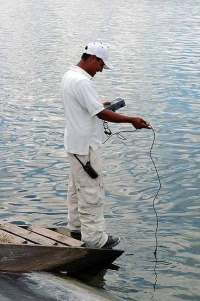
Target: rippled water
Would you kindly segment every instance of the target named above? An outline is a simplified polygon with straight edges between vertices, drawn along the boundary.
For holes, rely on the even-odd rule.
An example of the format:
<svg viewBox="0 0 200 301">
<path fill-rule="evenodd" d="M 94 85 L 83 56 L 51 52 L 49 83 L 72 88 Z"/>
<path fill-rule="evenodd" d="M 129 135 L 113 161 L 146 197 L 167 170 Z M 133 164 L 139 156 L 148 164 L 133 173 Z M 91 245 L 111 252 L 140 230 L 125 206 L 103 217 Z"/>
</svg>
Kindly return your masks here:
<svg viewBox="0 0 200 301">
<path fill-rule="evenodd" d="M 102 147 L 107 199 L 105 209 L 108 233 L 118 233 L 122 238 L 121 247 L 126 253 L 116 261 L 121 268 L 117 271 L 108 271 L 104 277 L 104 288 L 125 300 L 200 300 L 199 282 L 200 254 L 199 226 L 200 164 L 200 101 L 199 85 L 200 67 L 200 39 L 199 35 L 200 7 L 200 0 L 182 1 L 112 1 L 55 1 L 51 0 L 39 1 L 12 0 L 8 1 L 2 0 L 0 11 L 0 127 L 1 131 L 0 157 L 0 220 L 18 223 L 38 223 L 44 225 L 66 225 L 67 208 L 66 204 L 67 184 L 69 165 L 63 147 L 64 118 L 60 100 L 60 84 L 61 78 L 70 65 L 78 61 L 85 45 L 92 40 L 102 41 L 109 47 L 111 60 L 115 66 L 114 70 L 97 74 L 94 80 L 97 89 L 103 101 L 121 97 L 126 101 L 126 107 L 121 109 L 121 113 L 140 115 L 151 123 L 155 131 L 156 137 L 152 155 L 158 169 L 162 187 L 154 204 L 159 218 L 157 263 L 154 259 L 156 219 L 152 204 L 159 185 L 156 173 L 149 154 L 153 139 L 153 132 L 145 130 L 125 134 L 126 140 L 121 140 L 114 136 Z M 112 131 L 131 130 L 130 126 L 111 124 Z"/>
</svg>

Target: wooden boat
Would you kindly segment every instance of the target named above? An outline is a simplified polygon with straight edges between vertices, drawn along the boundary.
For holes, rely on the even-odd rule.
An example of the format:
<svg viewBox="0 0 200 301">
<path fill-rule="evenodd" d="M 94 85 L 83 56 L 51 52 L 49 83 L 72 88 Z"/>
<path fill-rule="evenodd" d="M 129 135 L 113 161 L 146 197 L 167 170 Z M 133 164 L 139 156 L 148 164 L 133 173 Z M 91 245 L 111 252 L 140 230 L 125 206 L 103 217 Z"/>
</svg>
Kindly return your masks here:
<svg viewBox="0 0 200 301">
<path fill-rule="evenodd" d="M 8 272 L 22 272 L 29 271 L 50 270 L 72 272 L 76 272 L 92 266 L 96 267 L 111 263 L 119 257 L 124 251 L 115 249 L 108 249 L 86 248 L 82 242 L 69 237 L 69 232 L 65 227 L 53 228 L 45 228 L 37 225 L 27 226 L 19 226 L 9 223 L 2 223 L 0 226 L 0 270 Z"/>
</svg>

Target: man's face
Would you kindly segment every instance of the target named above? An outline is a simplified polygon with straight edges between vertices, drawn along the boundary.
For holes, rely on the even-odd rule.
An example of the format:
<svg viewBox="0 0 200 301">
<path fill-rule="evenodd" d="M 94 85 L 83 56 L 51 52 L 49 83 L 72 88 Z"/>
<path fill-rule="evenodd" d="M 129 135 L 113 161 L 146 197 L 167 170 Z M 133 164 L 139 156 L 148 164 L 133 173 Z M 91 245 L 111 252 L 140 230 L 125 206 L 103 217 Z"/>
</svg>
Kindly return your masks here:
<svg viewBox="0 0 200 301">
<path fill-rule="evenodd" d="M 97 56 L 93 56 L 91 57 L 90 68 L 90 73 L 89 73 L 93 78 L 97 72 L 102 72 L 104 65 L 104 64 L 103 60 L 96 57 Z"/>
</svg>

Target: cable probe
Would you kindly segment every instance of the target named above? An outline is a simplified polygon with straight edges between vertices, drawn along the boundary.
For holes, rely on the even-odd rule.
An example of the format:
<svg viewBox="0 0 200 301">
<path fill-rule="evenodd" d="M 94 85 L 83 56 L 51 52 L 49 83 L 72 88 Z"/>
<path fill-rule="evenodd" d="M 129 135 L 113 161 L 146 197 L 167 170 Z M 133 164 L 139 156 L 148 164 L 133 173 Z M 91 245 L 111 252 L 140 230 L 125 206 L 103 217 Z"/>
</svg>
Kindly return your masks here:
<svg viewBox="0 0 200 301">
<path fill-rule="evenodd" d="M 153 139 L 152 144 L 149 151 L 150 157 L 155 169 L 157 176 L 159 184 L 159 187 L 153 200 L 153 209 L 155 213 L 156 219 L 156 226 L 155 235 L 156 245 L 154 253 L 155 259 L 157 255 L 158 245 L 157 233 L 158 229 L 158 216 L 157 212 L 155 208 L 155 201 L 161 188 L 161 183 L 159 173 L 152 156 L 152 152 L 155 141 L 155 132 L 152 126 L 151 125 L 151 129 L 153 133 Z M 108 122 L 103 120 L 104 131 L 108 138 L 103 142 L 103 144 L 107 142 L 112 136 L 116 135 L 119 139 L 126 140 L 126 138 L 120 133 L 128 133 L 137 131 L 137 129 L 133 130 L 123 130 L 118 132 L 112 133 L 110 129 L 109 130 Z M 114 100 L 108 105 L 103 106 L 107 109 L 114 111 L 119 109 L 125 106 L 125 103 L 123 99 L 119 98 L 118 98 Z"/>
</svg>

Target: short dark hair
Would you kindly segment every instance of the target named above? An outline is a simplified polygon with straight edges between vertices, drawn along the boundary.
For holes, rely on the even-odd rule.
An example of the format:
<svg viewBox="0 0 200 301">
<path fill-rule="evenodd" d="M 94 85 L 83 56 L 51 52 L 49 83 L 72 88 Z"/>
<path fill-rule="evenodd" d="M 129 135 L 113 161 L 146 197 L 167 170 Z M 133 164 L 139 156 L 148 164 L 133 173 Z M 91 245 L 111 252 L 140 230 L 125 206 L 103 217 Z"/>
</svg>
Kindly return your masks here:
<svg viewBox="0 0 200 301">
<path fill-rule="evenodd" d="M 91 55 L 92 54 L 83 53 L 81 59 L 85 61 L 87 61 L 87 60 Z M 99 61 L 101 59 L 98 57 L 95 58 Z"/>
<path fill-rule="evenodd" d="M 81 59 L 85 61 L 87 61 L 87 59 L 92 55 L 85 53 L 83 53 Z"/>
</svg>

